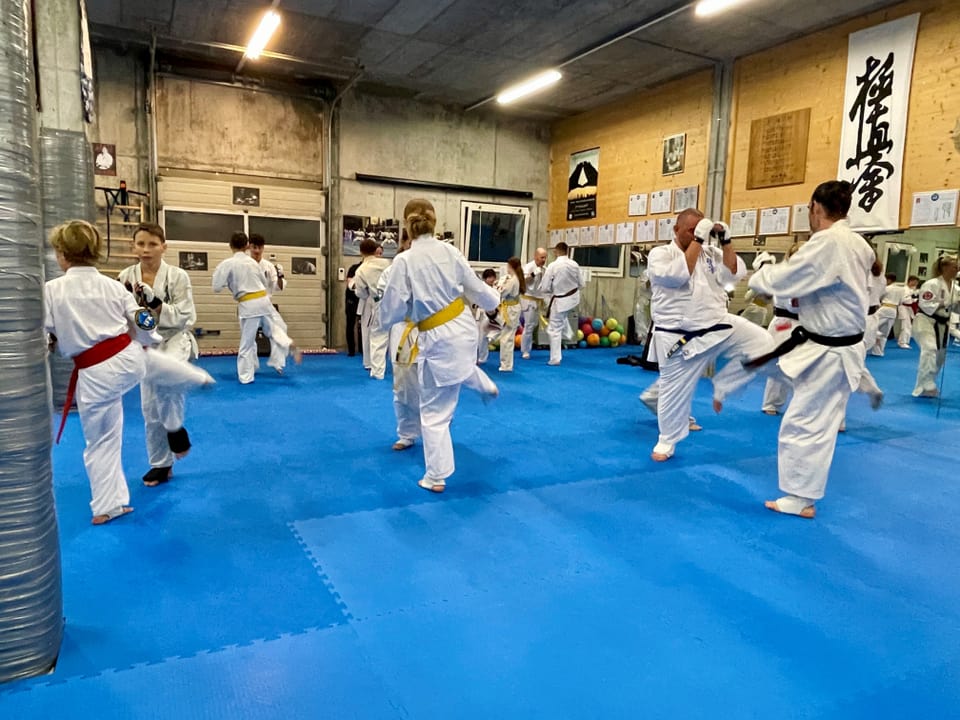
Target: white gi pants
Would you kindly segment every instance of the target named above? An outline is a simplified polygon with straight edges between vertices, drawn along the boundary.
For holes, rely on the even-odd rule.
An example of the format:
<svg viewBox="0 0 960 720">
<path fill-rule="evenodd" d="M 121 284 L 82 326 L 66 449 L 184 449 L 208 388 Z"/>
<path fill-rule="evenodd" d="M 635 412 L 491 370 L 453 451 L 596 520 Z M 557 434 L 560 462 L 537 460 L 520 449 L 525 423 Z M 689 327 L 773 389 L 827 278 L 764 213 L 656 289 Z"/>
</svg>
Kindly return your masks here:
<svg viewBox="0 0 960 720">
<path fill-rule="evenodd" d="M 875 356 L 884 356 L 887 341 L 897 316 L 897 308 L 882 306 L 877 314 L 878 320 L 876 342 L 874 346 L 868 350 Z"/>
<path fill-rule="evenodd" d="M 529 355 L 533 346 L 536 333 L 540 323 L 540 303 L 529 299 L 521 298 L 521 312 L 523 319 L 523 329 L 520 349 L 522 355 Z"/>
<path fill-rule="evenodd" d="M 174 388 L 162 386 L 154 383 L 148 373 L 141 383 L 141 405 L 145 428 L 145 435 L 149 462 L 152 468 L 171 467 L 175 459 L 168 442 L 167 433 L 181 429 L 184 425 L 186 389 L 182 387 Z M 180 332 L 163 344 L 156 352 L 162 352 L 168 356 L 182 362 L 188 362 L 192 354 L 192 345 L 189 337 Z"/>
<path fill-rule="evenodd" d="M 938 390 L 936 378 L 946 359 L 948 339 L 944 337 L 946 333 L 946 326 L 937 324 L 926 315 L 921 313 L 916 316 L 913 325 L 913 334 L 920 348 L 920 352 L 916 383 L 913 393 L 914 398 L 926 392 L 931 393 Z M 939 350 L 937 338 L 939 332 L 941 341 Z"/>
<path fill-rule="evenodd" d="M 774 372 L 771 368 L 766 382 L 761 407 L 762 411 L 780 413 L 788 400 L 792 387 L 790 380 L 778 369 Z M 792 318 L 774 317 L 768 327 L 768 331 L 776 347 L 787 340 L 798 322 Z"/>
<path fill-rule="evenodd" d="M 722 402 L 728 396 L 743 388 L 755 375 L 756 371 L 743 368 L 742 360 L 752 359 L 770 352 L 774 346 L 773 340 L 765 330 L 741 317 L 728 315 L 724 320 L 733 326 L 727 337 L 692 357 L 684 357 L 682 349 L 660 361 L 659 396 L 657 415 L 660 435 L 657 444 L 674 445 L 689 435 L 689 420 L 693 396 L 700 378 L 710 363 L 718 357 L 728 358 L 728 363 L 713 377 L 714 399 Z M 660 333 L 667 339 L 681 337 L 670 333 Z M 667 342 L 661 338 L 657 338 L 657 342 Z"/>
<path fill-rule="evenodd" d="M 502 317 L 503 327 L 499 335 L 499 353 L 500 361 L 499 370 L 502 372 L 509 372 L 513 370 L 514 362 L 515 339 L 517 328 L 519 327 L 520 311 L 519 305 L 515 306 L 508 306 L 504 308 L 507 317 Z"/>
<path fill-rule="evenodd" d="M 145 352 L 139 344 L 132 343 L 113 357 L 96 365 L 79 371 L 76 394 L 79 415 L 86 444 L 83 455 L 92 495 L 90 506 L 93 516 L 104 515 L 129 503 L 130 497 L 121 461 L 123 422 L 122 396 L 141 381 L 145 372 Z"/>
<path fill-rule="evenodd" d="M 879 310 L 866 317 L 866 321 L 863 342 L 867 353 L 870 353 L 872 349 L 876 344 L 879 324 Z"/>
<path fill-rule="evenodd" d="M 828 352 L 793 380 L 794 395 L 781 422 L 779 434 L 778 467 L 780 489 L 786 493 L 816 501 L 823 497 L 834 453 L 837 437 L 851 389 L 839 354 Z"/>
<path fill-rule="evenodd" d="M 416 363 L 398 362 L 398 353 L 400 342 L 407 330 L 407 323 L 398 323 L 392 327 L 389 333 L 389 351 L 391 359 L 393 379 L 393 405 L 397 422 L 397 440 L 412 442 L 421 436 L 420 417 L 420 399 L 418 369 Z"/>
<path fill-rule="evenodd" d="M 379 380 L 383 380 L 385 375 L 386 365 L 386 359 L 389 342 L 389 332 L 385 332 L 380 329 L 378 321 L 373 324 L 363 329 L 364 337 L 368 337 L 370 362 L 370 377 Z"/>
<path fill-rule="evenodd" d="M 559 364 L 562 359 L 561 345 L 564 339 L 569 340 L 576 336 L 571 331 L 570 324 L 568 318 L 570 314 L 576 312 L 576 308 L 561 311 L 554 306 L 551 310 L 546 332 L 548 336 L 550 349 L 549 364 Z"/>
<path fill-rule="evenodd" d="M 275 307 L 267 322 L 265 317 L 261 324 L 264 335 L 270 339 L 270 355 L 267 362 L 268 366 L 280 372 L 284 370 L 287 358 L 290 353 L 292 342 L 287 333 L 287 325 Z"/>
<path fill-rule="evenodd" d="M 287 357 L 290 351 L 291 341 L 286 332 L 286 324 L 275 310 L 271 315 L 240 318 L 240 344 L 237 361 L 238 377 L 241 384 L 247 384 L 253 382 L 256 370 L 260 367 L 257 355 L 256 336 L 258 328 L 262 327 L 264 335 L 271 340 L 271 354 L 267 364 L 281 372 L 284 368 Z"/>
<path fill-rule="evenodd" d="M 914 319 L 914 313 L 912 308 L 901 305 L 898 309 L 898 315 L 900 322 L 900 327 L 898 337 L 898 345 L 903 348 L 909 347 L 912 334 L 912 326 Z"/>
</svg>

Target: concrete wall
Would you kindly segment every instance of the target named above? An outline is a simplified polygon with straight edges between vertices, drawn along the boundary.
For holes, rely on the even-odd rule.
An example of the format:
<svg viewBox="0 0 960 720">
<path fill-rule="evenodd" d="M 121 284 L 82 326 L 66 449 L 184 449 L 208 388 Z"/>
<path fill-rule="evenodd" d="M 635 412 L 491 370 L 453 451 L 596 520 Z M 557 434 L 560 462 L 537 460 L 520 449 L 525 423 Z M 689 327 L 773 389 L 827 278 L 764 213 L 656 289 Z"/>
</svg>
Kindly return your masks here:
<svg viewBox="0 0 960 720">
<path fill-rule="evenodd" d="M 336 119 L 337 137 L 335 171 L 336 183 L 330 234 L 333 241 L 330 250 L 332 290 L 331 345 L 339 347 L 345 346 L 344 283 L 336 281 L 336 268 L 350 266 L 357 258 L 343 257 L 340 242 L 343 215 L 354 215 L 399 218 L 408 199 L 425 196 L 437 209 L 439 231 L 452 231 L 460 244 L 460 204 L 461 200 L 494 202 L 531 208 L 530 249 L 546 243 L 549 134 L 546 125 L 477 113 L 461 113 L 435 105 L 373 97 L 351 92 L 345 99 Z M 533 200 L 505 198 L 492 194 L 473 194 L 356 182 L 357 173 L 417 180 L 533 192 Z"/>
</svg>

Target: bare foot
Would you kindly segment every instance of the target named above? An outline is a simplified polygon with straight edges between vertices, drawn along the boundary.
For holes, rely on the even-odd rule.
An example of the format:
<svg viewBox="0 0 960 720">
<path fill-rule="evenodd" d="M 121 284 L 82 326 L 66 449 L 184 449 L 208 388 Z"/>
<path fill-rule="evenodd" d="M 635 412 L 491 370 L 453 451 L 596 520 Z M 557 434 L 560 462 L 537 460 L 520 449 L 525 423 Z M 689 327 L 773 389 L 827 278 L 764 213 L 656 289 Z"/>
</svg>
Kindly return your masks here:
<svg viewBox="0 0 960 720">
<path fill-rule="evenodd" d="M 118 510 L 112 511 L 110 513 L 94 516 L 91 521 L 93 525 L 100 525 L 105 524 L 116 518 L 134 511 L 134 507 L 124 506 Z"/>
<path fill-rule="evenodd" d="M 176 459 L 181 459 L 189 454 L 190 450 L 188 449 L 178 453 L 174 453 Z"/>
<path fill-rule="evenodd" d="M 301 365 L 303 361 L 303 352 L 299 348 L 295 347 L 293 349 L 293 360 L 296 365 Z"/>
</svg>

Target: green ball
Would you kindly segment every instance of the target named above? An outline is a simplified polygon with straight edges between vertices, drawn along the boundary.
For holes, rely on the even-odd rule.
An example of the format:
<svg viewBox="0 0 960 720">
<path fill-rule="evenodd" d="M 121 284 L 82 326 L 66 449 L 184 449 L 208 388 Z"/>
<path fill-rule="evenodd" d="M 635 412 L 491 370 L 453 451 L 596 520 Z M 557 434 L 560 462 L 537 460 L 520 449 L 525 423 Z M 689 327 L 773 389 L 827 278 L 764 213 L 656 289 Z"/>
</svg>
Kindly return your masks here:
<svg viewBox="0 0 960 720">
<path fill-rule="evenodd" d="M 625 330 L 623 326 L 622 325 L 618 325 L 616 329 L 616 331 L 622 336 L 626 335 L 625 334 Z"/>
<path fill-rule="evenodd" d="M 609 336 L 605 336 L 600 338 L 600 346 L 603 347 L 608 347 L 612 344 L 611 343 Z"/>
</svg>

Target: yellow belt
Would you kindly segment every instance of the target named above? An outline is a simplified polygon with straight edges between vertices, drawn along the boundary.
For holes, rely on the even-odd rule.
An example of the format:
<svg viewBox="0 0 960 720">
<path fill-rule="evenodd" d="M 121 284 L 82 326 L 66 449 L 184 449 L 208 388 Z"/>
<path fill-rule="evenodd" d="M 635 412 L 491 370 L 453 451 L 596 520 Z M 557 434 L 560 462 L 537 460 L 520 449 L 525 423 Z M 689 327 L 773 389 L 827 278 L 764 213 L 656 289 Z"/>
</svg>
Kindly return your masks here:
<svg viewBox="0 0 960 720">
<path fill-rule="evenodd" d="M 524 299 L 528 300 L 542 304 L 543 303 L 543 299 L 538 297 L 526 294 L 523 294 L 521 297 Z"/>
<path fill-rule="evenodd" d="M 898 304 L 886 303 L 881 303 L 881 307 L 896 308 Z"/>
<path fill-rule="evenodd" d="M 239 302 L 243 302 L 268 296 L 266 290 L 258 291 L 247 293 L 240 296 L 237 300 Z"/>
<path fill-rule="evenodd" d="M 434 329 L 452 320 L 461 314 L 465 308 L 465 304 L 462 297 L 458 297 L 447 306 L 417 323 L 418 330 L 423 331 Z"/>
<path fill-rule="evenodd" d="M 418 325 L 407 319 L 405 328 L 397 347 L 396 362 L 402 365 L 412 365 L 417 357 L 419 349 L 415 339 L 412 346 L 409 351 L 407 359 L 402 359 L 402 353 L 412 330 Z"/>
</svg>

